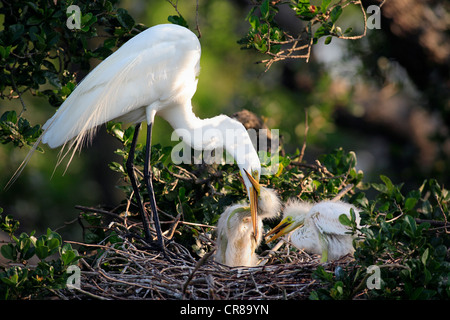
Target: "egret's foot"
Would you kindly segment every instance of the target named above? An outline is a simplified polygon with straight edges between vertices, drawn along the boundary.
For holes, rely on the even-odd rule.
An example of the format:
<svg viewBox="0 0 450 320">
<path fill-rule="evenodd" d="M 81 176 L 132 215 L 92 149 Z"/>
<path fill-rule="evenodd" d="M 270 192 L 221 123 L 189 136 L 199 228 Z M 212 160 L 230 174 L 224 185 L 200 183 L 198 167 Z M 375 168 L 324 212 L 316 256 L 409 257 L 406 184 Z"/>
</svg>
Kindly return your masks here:
<svg viewBox="0 0 450 320">
<path fill-rule="evenodd" d="M 162 253 L 164 257 L 169 263 L 174 264 L 172 258 L 175 258 L 175 254 L 168 250 L 164 245 L 164 244 L 159 241 L 155 241 L 151 240 L 153 241 L 151 242 L 154 247 L 156 247 L 156 250 L 162 252 Z"/>
</svg>

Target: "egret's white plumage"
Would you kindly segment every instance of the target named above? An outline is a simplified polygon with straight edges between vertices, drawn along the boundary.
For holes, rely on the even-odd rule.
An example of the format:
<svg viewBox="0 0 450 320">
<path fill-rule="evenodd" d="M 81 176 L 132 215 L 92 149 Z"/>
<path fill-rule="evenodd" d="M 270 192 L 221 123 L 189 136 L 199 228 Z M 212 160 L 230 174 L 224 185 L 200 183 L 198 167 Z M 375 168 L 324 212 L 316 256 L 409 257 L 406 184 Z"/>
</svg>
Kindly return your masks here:
<svg viewBox="0 0 450 320">
<path fill-rule="evenodd" d="M 263 220 L 276 217 L 281 208 L 281 203 L 279 198 L 275 191 L 269 188 L 259 187 L 257 225 L 256 238 L 252 226 L 252 222 L 250 210 L 248 203 L 229 206 L 222 214 L 217 225 L 217 232 L 215 261 L 232 267 L 243 266 L 249 267 L 258 265 L 258 257 L 255 251 L 259 246 L 262 240 L 262 236 Z"/>
<path fill-rule="evenodd" d="M 199 40 L 189 29 L 176 25 L 165 24 L 152 27 L 140 33 L 128 41 L 90 72 L 68 97 L 53 116 L 43 125 L 43 133 L 31 151 L 8 184 L 9 185 L 15 180 L 29 160 L 31 155 L 41 141 L 53 148 L 63 146 L 58 164 L 71 151 L 68 167 L 75 152 L 80 149 L 85 142 L 91 139 L 97 127 L 110 120 L 119 120 L 137 124 L 138 129 L 142 121 L 146 120 L 148 126 L 147 149 L 150 149 L 151 129 L 156 114 L 167 120 L 188 145 L 198 150 L 223 148 L 233 156 L 240 169 L 251 203 L 252 210 L 256 215 L 256 209 L 252 203 L 255 193 L 248 178 L 244 173 L 244 169 L 251 173 L 253 177 L 259 181 L 261 169 L 260 161 L 246 130 L 241 123 L 224 115 L 202 120 L 196 117 L 192 110 L 191 100 L 196 90 L 200 66 L 201 49 Z M 151 196 L 152 210 L 156 209 L 153 192 L 149 172 L 146 177 L 147 187 Z M 206 140 L 201 134 L 212 128 Z M 131 164 L 127 167 L 128 173 L 134 173 Z M 232 133 L 233 139 L 224 139 Z M 141 204 L 141 214 L 145 214 Z"/>
<path fill-rule="evenodd" d="M 155 26 L 144 31 L 132 38 L 90 72 L 69 96 L 54 115 L 43 126 L 42 142 L 48 144 L 52 149 L 70 142 L 69 149 L 77 150 L 92 136 L 97 126 L 111 120 L 116 120 L 133 123 L 145 121 L 152 123 L 156 114 L 168 121 L 174 129 L 186 129 L 178 130 L 187 144 L 199 150 L 223 147 L 226 130 L 235 130 L 237 135 L 236 141 L 228 141 L 224 148 L 234 156 L 237 163 L 249 171 L 260 171 L 259 160 L 248 135 L 242 124 L 224 115 L 208 119 L 200 119 L 193 114 L 191 100 L 196 90 L 200 68 L 201 47 L 198 38 L 188 28 L 168 24 Z M 219 137 L 212 137 L 208 140 L 202 139 L 194 139 L 194 130 L 207 130 L 211 128 L 218 129 L 223 135 Z"/>
<path fill-rule="evenodd" d="M 358 227 L 360 223 L 359 211 L 355 206 L 341 201 L 323 201 L 316 204 L 295 200 L 289 200 L 283 211 L 283 220 L 274 228 L 266 236 L 276 233 L 269 241 L 271 241 L 285 234 L 290 233 L 290 241 L 293 245 L 310 253 L 322 255 L 322 262 L 336 260 L 343 256 L 354 253 L 353 240 L 357 236 L 351 233 L 350 229 L 339 221 L 339 216 L 345 214 L 350 218 L 351 208 L 354 211 Z"/>
<path fill-rule="evenodd" d="M 199 73 L 200 44 L 196 36 L 186 28 L 173 25 L 158 25 L 142 32 L 128 41 L 102 62 L 83 79 L 60 107 L 53 117 L 43 125 L 44 133 L 41 141 L 53 148 L 60 146 L 75 138 L 75 145 L 79 147 L 88 134 L 99 125 L 114 119 L 119 119 L 134 123 L 145 121 L 147 116 L 166 107 L 191 108 L 190 102 L 197 85 L 197 77 Z"/>
<path fill-rule="evenodd" d="M 224 147 L 234 158 L 239 166 L 248 191 L 250 184 L 242 169 L 245 169 L 253 174 L 258 181 L 261 170 L 259 159 L 247 132 L 241 123 L 226 116 L 222 115 L 207 119 L 200 119 L 193 114 L 191 100 L 196 90 L 200 68 L 201 47 L 198 38 L 189 29 L 176 25 L 165 24 L 152 27 L 133 37 L 91 71 L 77 86 L 51 118 L 43 126 L 43 133 L 39 140 L 53 148 L 68 144 L 68 149 L 74 152 L 80 149 L 93 135 L 98 126 L 110 120 L 118 120 L 132 123 L 147 122 L 152 123 L 155 115 L 159 115 L 170 123 L 180 134 L 185 142 L 195 149 L 202 150 Z M 206 131 L 213 128 L 218 135 L 208 135 L 208 139 L 196 139 L 195 130 Z M 224 139 L 231 131 L 234 135 L 234 139 Z"/>
</svg>

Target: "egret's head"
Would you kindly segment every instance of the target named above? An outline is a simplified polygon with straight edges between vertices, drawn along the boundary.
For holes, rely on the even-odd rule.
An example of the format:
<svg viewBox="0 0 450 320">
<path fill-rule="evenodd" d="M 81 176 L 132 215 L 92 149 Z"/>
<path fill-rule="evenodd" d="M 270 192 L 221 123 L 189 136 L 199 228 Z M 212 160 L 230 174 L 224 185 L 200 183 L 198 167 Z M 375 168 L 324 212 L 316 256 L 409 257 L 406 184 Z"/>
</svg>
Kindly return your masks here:
<svg viewBox="0 0 450 320">
<path fill-rule="evenodd" d="M 272 218 L 276 217 L 281 208 L 281 201 L 275 190 L 267 188 L 261 186 L 258 195 L 258 212 L 261 218 L 265 219 L 266 218 Z"/>
<path fill-rule="evenodd" d="M 268 237 L 273 234 L 276 234 L 266 242 L 272 241 L 303 226 L 305 224 L 305 220 L 309 211 L 313 205 L 313 204 L 296 200 L 290 200 L 286 205 L 283 213 L 283 217 L 282 221 L 265 236 Z"/>
<path fill-rule="evenodd" d="M 253 170 L 251 174 L 245 169 L 241 169 L 245 172 L 242 176 L 249 196 L 250 204 L 251 217 L 255 239 L 257 239 L 259 235 L 258 234 L 257 222 L 258 200 L 258 195 L 260 192 L 260 187 L 259 182 L 260 174 L 258 170 Z"/>
</svg>

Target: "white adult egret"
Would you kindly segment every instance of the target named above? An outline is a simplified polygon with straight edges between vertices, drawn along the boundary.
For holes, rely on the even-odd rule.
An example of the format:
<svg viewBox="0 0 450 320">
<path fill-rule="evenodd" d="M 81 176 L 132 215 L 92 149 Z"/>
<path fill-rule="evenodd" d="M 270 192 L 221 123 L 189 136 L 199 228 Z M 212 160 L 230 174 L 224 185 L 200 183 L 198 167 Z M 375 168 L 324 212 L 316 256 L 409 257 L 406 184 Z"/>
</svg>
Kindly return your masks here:
<svg viewBox="0 0 450 320">
<path fill-rule="evenodd" d="M 258 262 L 258 257 L 255 251 L 259 246 L 262 240 L 262 234 L 263 220 L 276 217 L 281 208 L 281 202 L 276 192 L 272 189 L 262 187 L 251 175 L 246 172 L 250 181 L 258 194 L 258 213 L 256 219 L 256 232 L 253 231 L 250 208 L 248 204 L 237 204 L 227 207 L 219 219 L 217 227 L 217 232 L 215 261 L 232 267 L 241 266 L 256 266 Z"/>
<path fill-rule="evenodd" d="M 360 223 L 359 210 L 355 207 L 347 203 L 339 201 L 325 201 L 314 204 L 291 199 L 286 205 L 283 211 L 283 220 L 267 234 L 266 237 L 276 233 L 268 242 L 272 241 L 285 234 L 292 232 L 291 237 L 291 242 L 298 248 L 314 254 L 321 254 L 321 262 L 323 262 L 335 260 L 347 254 L 354 253 L 353 240 L 357 235 L 352 234 L 350 229 L 339 222 L 339 216 L 344 213 L 350 218 L 351 208 L 354 211 L 358 227 Z"/>
<path fill-rule="evenodd" d="M 151 137 L 152 125 L 156 114 L 168 121 L 186 143 L 196 150 L 223 148 L 232 155 L 240 169 L 251 203 L 252 219 L 256 219 L 256 193 L 243 170 L 249 171 L 255 179 L 259 181 L 261 169 L 260 161 L 247 132 L 242 124 L 224 115 L 202 120 L 196 117 L 192 110 L 191 100 L 196 90 L 200 65 L 201 48 L 198 38 L 189 29 L 175 25 L 165 24 L 151 27 L 132 38 L 90 72 L 78 85 L 56 112 L 43 126 L 43 133 L 12 179 L 12 183 L 28 161 L 33 151 L 41 141 L 53 148 L 63 145 L 58 163 L 73 149 L 67 167 L 75 152 L 81 148 L 84 143 L 91 139 L 97 127 L 110 120 L 117 120 L 136 124 L 135 131 L 126 165 L 127 170 L 143 221 L 146 238 L 151 241 L 150 219 L 142 204 L 139 194 L 133 164 L 135 147 L 141 123 L 146 119 L 148 128 L 147 134 L 144 176 L 150 198 L 150 204 L 160 249 L 165 253 L 152 184 L 150 165 Z M 231 132 L 234 139 L 225 139 Z M 208 138 L 204 138 L 203 132 L 208 132 Z M 64 146 L 68 146 L 68 150 L 64 152 Z"/>
</svg>

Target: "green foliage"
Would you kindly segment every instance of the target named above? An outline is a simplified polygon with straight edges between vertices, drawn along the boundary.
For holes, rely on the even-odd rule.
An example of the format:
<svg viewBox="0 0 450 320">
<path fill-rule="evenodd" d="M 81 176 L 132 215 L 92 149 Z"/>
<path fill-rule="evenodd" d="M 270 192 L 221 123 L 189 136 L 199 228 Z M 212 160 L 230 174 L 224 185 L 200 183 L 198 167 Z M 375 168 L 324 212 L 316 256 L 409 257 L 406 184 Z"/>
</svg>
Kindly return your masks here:
<svg viewBox="0 0 450 320">
<path fill-rule="evenodd" d="M 241 39 L 238 43 L 246 45 L 246 48 L 254 48 L 262 53 L 270 52 L 271 53 L 277 53 L 282 47 L 277 43 L 284 40 L 284 35 L 282 31 L 275 22 L 274 17 L 278 11 L 277 7 L 271 4 L 269 0 L 265 0 L 261 2 L 260 7 L 254 6 L 245 19 L 249 21 L 250 28 L 246 38 Z M 270 40 L 276 42 L 276 45 L 272 45 Z"/>
<path fill-rule="evenodd" d="M 450 239 L 448 235 L 449 223 L 448 202 L 450 198 L 447 190 L 443 188 L 434 180 L 425 181 L 419 189 L 410 191 L 405 195 L 401 191 L 402 185 L 395 185 L 387 176 L 380 176 L 382 183 L 372 183 L 371 188 L 377 192 L 374 199 L 370 200 L 362 193 L 355 193 L 350 200 L 363 209 L 361 216 L 360 241 L 356 244 L 355 261 L 354 265 L 349 266 L 340 278 L 322 269 L 316 270 L 316 276 L 329 285 L 325 288 L 315 291 L 311 297 L 313 299 L 351 299 L 357 297 L 361 297 L 373 299 L 448 299 L 450 295 L 450 259 L 449 255 Z M 376 266 L 380 268 L 380 288 L 367 288 L 368 271 L 369 266 Z M 344 224 L 351 225 L 351 221 L 341 219 Z"/>
<path fill-rule="evenodd" d="M 15 111 L 6 111 L 0 118 L 0 142 L 3 144 L 12 143 L 16 147 L 21 147 L 25 145 L 30 145 L 31 147 L 42 132 L 39 125 L 31 126 L 29 122 L 25 119 L 21 117 L 18 117 Z"/>
<path fill-rule="evenodd" d="M 63 243 L 61 236 L 57 233 L 47 228 L 47 233 L 36 238 L 34 230 L 30 235 L 22 233 L 18 236 L 14 235 L 19 226 L 19 222 L 13 219 L 9 216 L 0 216 L 0 229 L 9 235 L 11 242 L 1 246 L 0 252 L 3 257 L 11 261 L 15 265 L 10 267 L 0 267 L 0 299 L 21 299 L 29 297 L 38 297 L 48 294 L 48 289 L 63 288 L 66 286 L 67 275 L 66 272 L 69 266 L 75 264 L 80 257 L 77 251 L 73 249 L 69 243 Z M 31 266 L 28 261 L 36 257 L 39 261 L 36 266 Z M 48 261 L 50 258 L 55 257 L 55 254 L 58 258 Z"/>
<path fill-rule="evenodd" d="M 239 43 L 244 45 L 244 48 L 253 48 L 260 52 L 271 56 L 275 56 L 279 53 L 286 56 L 297 57 L 299 56 L 293 53 L 300 50 L 297 46 L 298 41 L 307 44 L 305 48 L 317 43 L 320 38 L 326 36 L 325 44 L 329 44 L 333 37 L 345 38 L 352 33 L 352 28 L 347 28 L 343 33 L 337 22 L 346 6 L 342 0 L 330 6 L 331 0 L 322 0 L 321 5 L 312 5 L 309 0 L 293 0 L 289 2 L 277 1 L 261 0 L 256 2 L 255 6 L 251 9 L 246 18 L 250 25 L 249 31 L 246 37 L 240 40 Z M 278 26 L 275 18 L 281 6 L 288 4 L 297 19 L 303 22 L 305 26 L 304 31 L 297 36 L 292 36 Z M 283 45 L 292 45 L 284 52 L 281 51 Z M 305 58 L 308 56 L 301 56 Z"/>
<path fill-rule="evenodd" d="M 55 107 L 59 106 L 70 93 L 81 79 L 78 75 L 85 73 L 90 70 L 90 60 L 94 58 L 102 60 L 111 54 L 114 47 L 119 46 L 145 27 L 135 24 L 134 20 L 124 9 L 116 8 L 118 0 L 104 1 L 63 1 L 51 2 L 41 0 L 32 2 L 26 1 L 13 1 L 3 3 L 0 9 L 0 15 L 4 16 L 4 29 L 0 31 L 0 99 L 15 99 L 19 98 L 25 111 L 26 107 L 21 97 L 26 91 L 36 96 L 44 97 Z M 6 111 L 0 119 L 0 142 L 5 143 L 12 143 L 16 146 L 30 145 L 36 140 L 40 133 L 39 125 L 32 127 L 22 114 L 18 118 L 13 111 Z M 80 28 L 67 28 L 66 21 L 71 17 L 71 13 L 65 13 L 70 5 L 77 5 L 80 9 Z M 97 37 L 103 39 L 103 43 L 94 48 L 88 43 Z"/>
<path fill-rule="evenodd" d="M 182 15 L 173 15 L 168 17 L 168 21 L 174 24 L 182 26 L 188 28 L 188 26 L 187 22 Z"/>
</svg>

